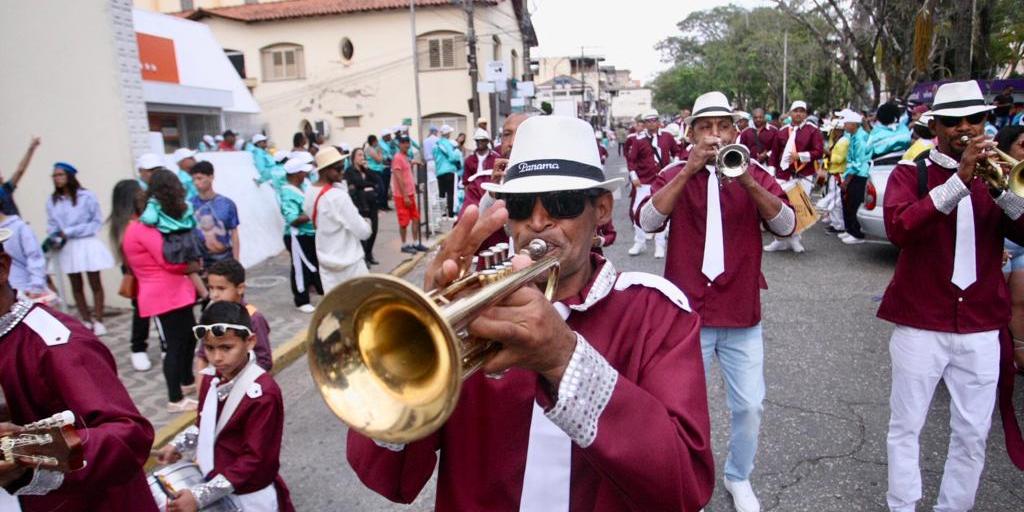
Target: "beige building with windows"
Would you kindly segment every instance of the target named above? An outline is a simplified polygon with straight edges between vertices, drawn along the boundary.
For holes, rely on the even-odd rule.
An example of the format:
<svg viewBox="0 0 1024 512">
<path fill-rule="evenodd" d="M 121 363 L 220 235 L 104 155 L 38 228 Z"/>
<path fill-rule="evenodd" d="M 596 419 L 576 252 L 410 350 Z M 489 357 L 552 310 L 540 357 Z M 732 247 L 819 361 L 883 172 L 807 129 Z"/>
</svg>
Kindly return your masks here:
<svg viewBox="0 0 1024 512">
<path fill-rule="evenodd" d="M 293 132 L 313 130 L 325 134 L 329 143 L 361 144 L 369 136 L 416 118 L 414 58 L 419 65 L 420 99 L 424 126 L 446 124 L 468 135 L 474 123 L 471 106 L 472 86 L 467 60 L 467 16 L 462 5 L 446 0 L 416 0 L 416 43 L 413 51 L 408 0 L 285 0 L 281 1 L 207 0 L 134 0 L 137 7 L 171 12 L 208 25 L 261 107 L 266 133 L 278 147 L 290 147 Z M 474 14 L 479 81 L 484 79 L 488 61 L 503 61 L 509 80 L 499 86 L 507 92 L 480 95 L 481 116 L 501 123 L 510 110 L 512 83 L 527 71 L 528 48 L 537 44 L 524 0 L 476 0 Z"/>
</svg>

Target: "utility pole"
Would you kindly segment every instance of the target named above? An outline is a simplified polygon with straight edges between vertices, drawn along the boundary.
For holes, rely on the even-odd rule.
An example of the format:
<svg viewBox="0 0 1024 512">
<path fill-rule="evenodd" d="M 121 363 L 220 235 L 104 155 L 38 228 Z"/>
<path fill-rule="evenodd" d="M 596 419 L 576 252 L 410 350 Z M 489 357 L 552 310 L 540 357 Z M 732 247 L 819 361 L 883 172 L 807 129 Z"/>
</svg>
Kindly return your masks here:
<svg viewBox="0 0 1024 512">
<path fill-rule="evenodd" d="M 784 50 L 783 67 L 782 106 L 780 110 L 782 112 L 787 111 L 786 106 L 787 95 L 788 61 L 788 30 L 784 32 Z"/>
<path fill-rule="evenodd" d="M 583 111 L 583 115 L 584 119 L 590 122 L 588 118 L 588 111 L 586 103 L 586 85 L 584 67 L 584 47 L 581 46 L 580 60 L 578 66 L 580 71 L 581 89 L 581 104 Z"/>
<path fill-rule="evenodd" d="M 471 81 L 472 106 L 471 107 L 473 117 L 472 126 L 476 126 L 476 121 L 480 116 L 480 103 L 479 94 L 477 90 L 478 74 L 476 43 L 477 42 L 474 23 L 474 0 L 463 0 L 463 5 L 467 18 L 467 33 L 468 55 L 467 59 L 469 67 L 469 73 Z"/>
<path fill-rule="evenodd" d="M 413 63 L 415 96 L 417 137 L 422 149 L 423 133 L 421 107 L 419 74 L 419 59 L 415 18 L 415 0 L 409 0 L 411 45 L 414 58 Z M 421 202 L 423 204 L 424 218 L 424 222 L 421 224 L 425 229 L 428 238 L 431 234 L 429 211 L 430 213 L 429 195 L 424 189 Z M 419 182 L 426 185 L 430 178 L 426 174 L 426 156 L 421 153 L 421 158 L 423 165 L 423 179 Z"/>
</svg>

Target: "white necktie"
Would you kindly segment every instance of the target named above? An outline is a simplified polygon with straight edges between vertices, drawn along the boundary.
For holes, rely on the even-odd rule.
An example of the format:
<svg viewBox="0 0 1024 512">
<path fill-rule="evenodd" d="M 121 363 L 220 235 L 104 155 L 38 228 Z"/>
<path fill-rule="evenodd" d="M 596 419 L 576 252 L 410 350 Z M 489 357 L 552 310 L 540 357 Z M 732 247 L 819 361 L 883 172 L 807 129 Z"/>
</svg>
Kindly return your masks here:
<svg viewBox="0 0 1024 512">
<path fill-rule="evenodd" d="M 709 176 L 707 188 L 706 215 L 706 227 L 702 273 L 711 281 L 724 272 L 724 253 L 719 183 L 715 170 L 709 168 Z"/>
<path fill-rule="evenodd" d="M 970 194 L 959 201 L 957 208 L 956 233 L 952 283 L 964 290 L 976 281 L 975 241 L 973 207 Z"/>
<path fill-rule="evenodd" d="M 220 379 L 215 377 L 212 381 L 206 396 L 200 415 L 200 425 L 197 452 L 197 462 L 203 474 L 208 474 L 214 467 L 214 443 L 216 432 L 218 401 L 217 390 Z"/>
</svg>

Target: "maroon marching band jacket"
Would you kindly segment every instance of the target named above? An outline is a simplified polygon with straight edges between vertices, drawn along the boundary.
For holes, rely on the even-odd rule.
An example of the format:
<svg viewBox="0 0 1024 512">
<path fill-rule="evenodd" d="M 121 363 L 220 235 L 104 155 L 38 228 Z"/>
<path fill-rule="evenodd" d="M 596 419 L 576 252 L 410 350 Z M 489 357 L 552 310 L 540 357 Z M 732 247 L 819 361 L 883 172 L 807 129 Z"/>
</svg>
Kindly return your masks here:
<svg viewBox="0 0 1024 512">
<path fill-rule="evenodd" d="M 477 176 L 479 163 L 474 151 L 465 161 L 465 172 L 463 173 L 464 195 L 463 203 L 456 219 L 461 219 L 462 213 L 469 205 L 478 205 L 487 192 L 482 187 L 483 183 L 490 181 L 491 176 Z M 481 251 L 500 243 L 508 242 L 509 238 L 504 229 L 500 228 L 488 236 L 481 245 Z M 497 152 L 491 150 L 485 159 L 483 169 L 493 169 L 497 158 L 501 158 Z"/>
<path fill-rule="evenodd" d="M 236 494 L 246 494 L 258 491 L 274 483 L 278 501 L 278 511 L 283 512 L 295 512 L 288 488 L 279 474 L 281 445 L 284 426 L 284 406 L 280 388 L 269 373 L 263 373 L 254 382 L 259 385 L 260 393 L 256 398 L 250 393 L 243 398 L 216 438 L 214 446 L 214 467 L 207 476 L 207 481 L 218 475 L 223 475 L 232 485 Z M 198 410 L 202 411 L 211 380 L 210 375 L 204 375 L 200 389 Z M 218 415 L 223 411 L 224 402 L 219 402 Z M 196 421 L 197 426 L 204 420 L 199 414 Z"/>
<path fill-rule="evenodd" d="M 42 496 L 20 496 L 20 504 L 23 512 L 82 512 L 100 510 L 107 512 L 153 512 L 157 510 L 143 468 L 154 439 L 153 427 L 138 411 L 117 375 L 115 362 L 108 348 L 78 320 L 42 305 L 33 305 L 28 312 L 29 322 L 21 321 L 0 338 L 0 380 L 14 424 L 22 425 L 44 419 L 64 410 L 71 410 L 76 418 L 75 426 L 83 442 L 86 467 L 66 474 L 60 487 Z M 54 331 L 62 331 L 61 325 L 70 331 L 69 336 Z M 53 326 L 49 331 L 39 325 Z"/>
<path fill-rule="evenodd" d="M 739 143 L 745 145 L 751 153 L 753 158 L 756 159 L 759 152 L 772 152 L 776 137 L 779 131 L 770 125 L 765 123 L 764 128 L 759 131 L 753 126 L 749 126 L 740 133 L 739 139 Z M 759 162 L 767 165 L 769 156 Z"/>
<path fill-rule="evenodd" d="M 702 272 L 707 216 L 707 190 L 710 174 L 706 168 L 690 178 L 667 220 L 669 232 L 665 271 L 665 277 L 685 292 L 693 308 L 701 317 L 702 325 L 712 327 L 742 328 L 757 325 L 761 319 L 760 291 L 767 288 L 767 283 L 761 271 L 762 250 L 760 225 L 767 227 L 752 199 L 739 182 L 733 181 L 720 186 L 720 204 L 722 208 L 724 271 L 711 283 Z M 754 179 L 765 189 L 780 199 L 785 207 L 790 207 L 788 197 L 774 178 L 758 165 L 750 165 L 749 171 Z M 685 162 L 680 162 L 662 171 L 652 187 L 652 197 L 685 167 Z M 639 218 L 639 212 L 651 197 L 639 204 L 635 214 Z M 775 233 L 779 236 L 787 236 L 792 233 Z"/>
<path fill-rule="evenodd" d="M 588 447 L 571 446 L 570 511 L 677 510 L 696 511 L 709 500 L 715 482 L 699 335 L 699 318 L 649 284 L 620 287 L 616 281 L 639 273 L 618 274 L 600 256 L 591 255 L 595 266 L 593 279 L 579 295 L 561 302 L 572 309 L 566 323 L 581 335 L 620 373 L 610 399 L 600 416 L 596 440 Z M 436 509 L 440 512 L 477 510 L 508 511 L 519 510 L 534 401 L 547 408 L 553 404 L 546 386 L 537 374 L 514 367 L 499 381 L 477 374 L 465 381 L 455 412 L 441 430 L 396 452 L 382 447 L 352 430 L 348 435 L 348 461 L 364 484 L 392 501 L 411 503 L 431 477 L 439 458 Z M 668 281 L 645 273 L 643 281 L 655 281 L 682 296 Z"/>
<path fill-rule="evenodd" d="M 672 162 L 673 157 L 677 152 L 677 144 L 674 138 L 667 132 L 659 130 L 654 140 L 647 131 L 637 136 L 636 141 L 630 146 L 630 155 L 627 161 L 631 164 L 630 171 L 635 171 L 641 183 L 646 185 L 653 183 L 660 170 Z M 655 151 L 654 143 L 656 143 L 660 151 Z"/>
<path fill-rule="evenodd" d="M 797 131 L 795 139 L 796 153 L 803 152 L 810 152 L 810 162 L 800 162 L 795 152 L 791 164 L 787 169 L 780 169 L 781 157 L 787 143 L 792 126 L 783 127 L 776 132 L 770 159 L 771 165 L 775 167 L 776 171 L 775 177 L 782 180 L 789 180 L 797 174 L 803 177 L 815 175 L 814 162 L 824 156 L 824 141 L 820 131 L 812 124 L 805 122 Z M 800 166 L 799 172 L 795 169 Z"/>
</svg>

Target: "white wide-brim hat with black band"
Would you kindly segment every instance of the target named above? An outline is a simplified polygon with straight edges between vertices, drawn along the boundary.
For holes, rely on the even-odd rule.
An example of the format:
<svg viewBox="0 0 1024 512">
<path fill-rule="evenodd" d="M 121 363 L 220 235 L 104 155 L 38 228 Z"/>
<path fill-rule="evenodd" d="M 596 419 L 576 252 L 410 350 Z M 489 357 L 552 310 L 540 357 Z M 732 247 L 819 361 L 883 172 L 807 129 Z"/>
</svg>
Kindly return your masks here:
<svg viewBox="0 0 1024 512">
<path fill-rule="evenodd" d="M 518 128 L 503 183 L 482 183 L 483 189 L 496 193 L 523 194 L 602 188 L 611 191 L 621 187 L 623 178 L 605 179 L 597 146 L 594 142 L 594 130 L 590 124 L 579 119 L 565 116 L 537 116 L 526 119 Z"/>
<path fill-rule="evenodd" d="M 941 85 L 936 92 L 932 106 L 930 111 L 926 112 L 927 115 L 949 117 L 963 117 L 982 112 L 993 110 L 996 107 L 987 105 L 977 81 L 954 82 Z"/>
<path fill-rule="evenodd" d="M 683 120 L 686 125 L 692 125 L 693 120 L 704 117 L 731 117 L 734 122 L 742 118 L 741 114 L 734 112 L 728 99 L 725 94 L 717 91 L 712 91 L 703 94 L 696 98 L 692 110 L 692 114 Z"/>
</svg>

